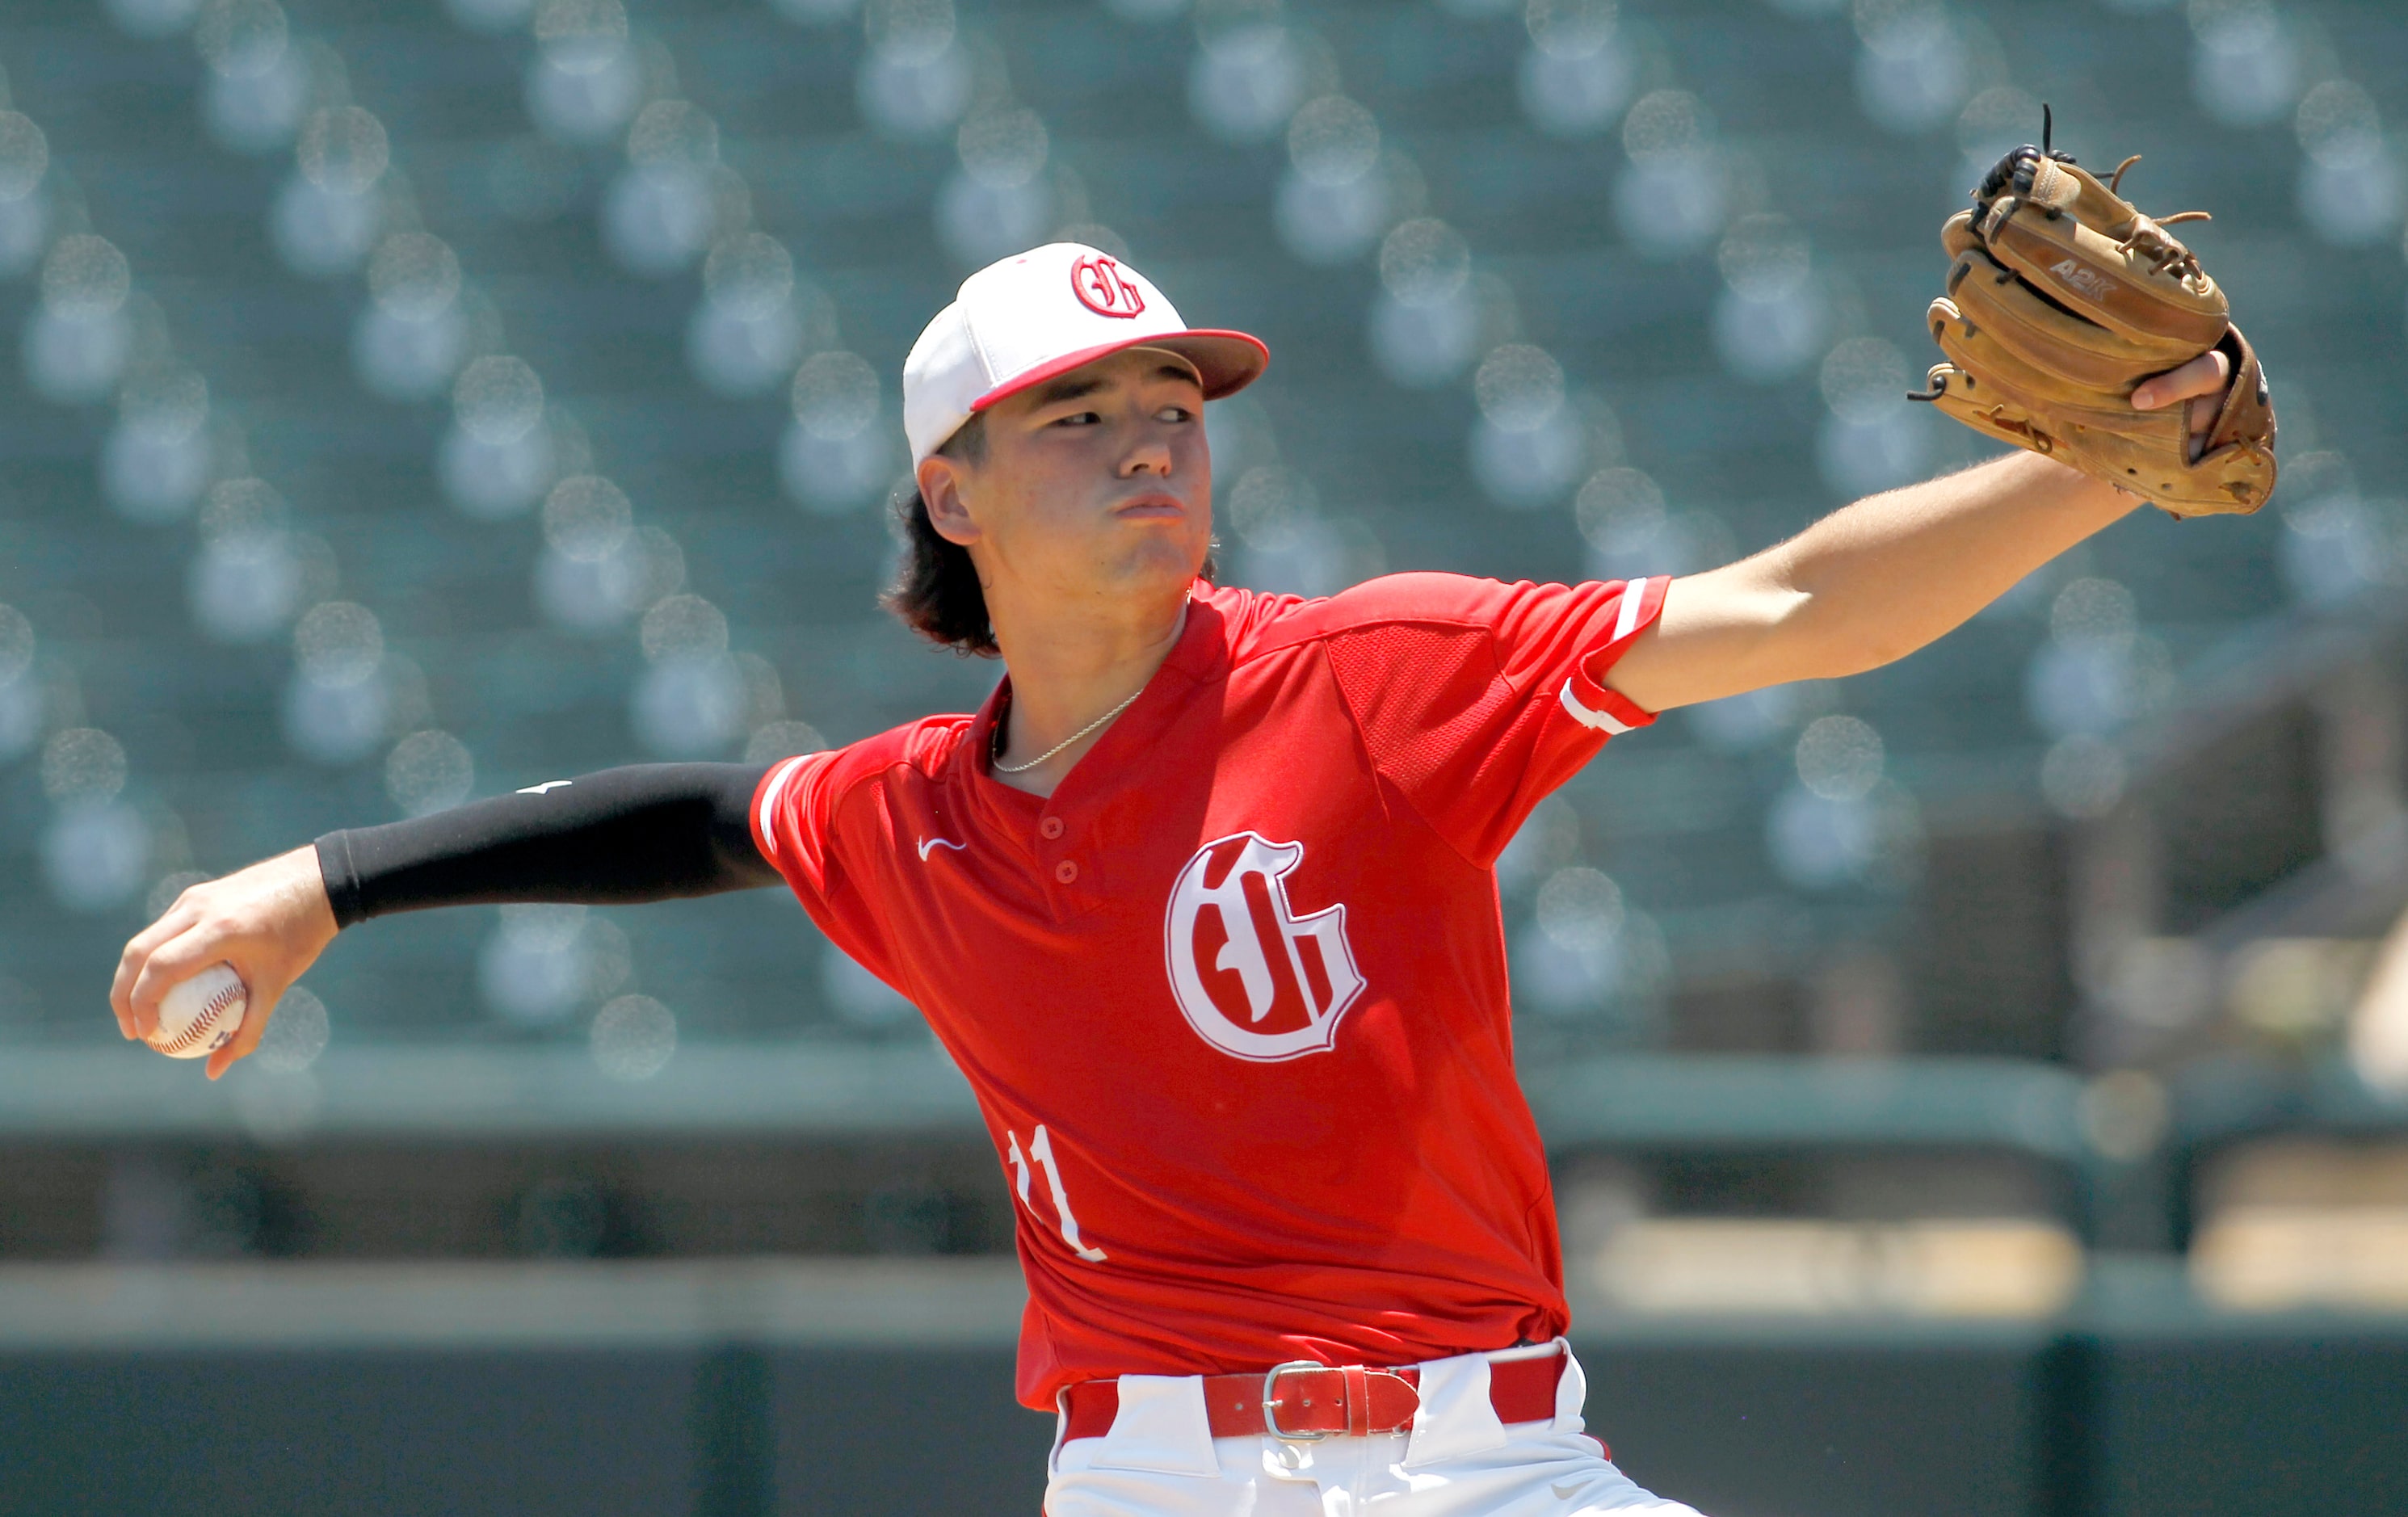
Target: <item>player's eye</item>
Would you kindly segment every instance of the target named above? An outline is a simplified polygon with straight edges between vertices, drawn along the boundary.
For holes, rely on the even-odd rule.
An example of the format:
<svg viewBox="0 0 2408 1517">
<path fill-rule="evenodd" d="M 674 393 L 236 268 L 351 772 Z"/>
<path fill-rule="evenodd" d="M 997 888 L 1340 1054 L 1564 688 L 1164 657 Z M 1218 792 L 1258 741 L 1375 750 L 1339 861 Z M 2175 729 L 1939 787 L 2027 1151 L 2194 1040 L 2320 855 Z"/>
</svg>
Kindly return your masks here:
<svg viewBox="0 0 2408 1517">
<path fill-rule="evenodd" d="M 1058 426 L 1084 426 L 1097 424 L 1101 420 L 1100 414 L 1093 411 L 1083 411 L 1058 418 L 1053 424 Z"/>
<path fill-rule="evenodd" d="M 1173 422 L 1183 422 L 1195 420 L 1193 411 L 1182 406 L 1170 406 L 1162 408 L 1155 417 L 1159 421 Z"/>
</svg>

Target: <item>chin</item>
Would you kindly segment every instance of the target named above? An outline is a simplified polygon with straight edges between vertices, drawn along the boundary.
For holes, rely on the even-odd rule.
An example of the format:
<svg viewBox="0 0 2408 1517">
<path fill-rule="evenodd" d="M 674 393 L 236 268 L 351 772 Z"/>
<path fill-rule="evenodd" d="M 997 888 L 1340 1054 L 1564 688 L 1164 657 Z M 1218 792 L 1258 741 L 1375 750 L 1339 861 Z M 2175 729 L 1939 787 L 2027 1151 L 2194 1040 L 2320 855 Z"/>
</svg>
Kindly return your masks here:
<svg viewBox="0 0 2408 1517">
<path fill-rule="evenodd" d="M 1115 579 L 1130 593 L 1181 594 L 1202 571 L 1210 550 L 1201 545 L 1158 541 L 1145 545 L 1125 557 Z"/>
</svg>

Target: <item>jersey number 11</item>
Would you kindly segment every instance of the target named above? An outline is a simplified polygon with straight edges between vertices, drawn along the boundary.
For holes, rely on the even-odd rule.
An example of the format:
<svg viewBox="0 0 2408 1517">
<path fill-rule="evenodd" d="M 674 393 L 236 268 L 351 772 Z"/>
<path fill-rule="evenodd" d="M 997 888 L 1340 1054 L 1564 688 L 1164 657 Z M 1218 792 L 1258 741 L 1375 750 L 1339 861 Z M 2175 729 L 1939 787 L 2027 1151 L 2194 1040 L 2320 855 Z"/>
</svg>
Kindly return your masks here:
<svg viewBox="0 0 2408 1517">
<path fill-rule="evenodd" d="M 1093 1263 L 1107 1259 L 1105 1251 L 1083 1244 L 1077 1222 L 1073 1214 L 1054 1156 L 1048 1129 L 1040 1123 L 1035 1127 L 1025 1158 L 1016 1133 L 1007 1131 L 1008 1146 L 1007 1158 L 1015 1174 L 1018 1199 L 1035 1216 L 1039 1215 L 1031 1197 L 1030 1159 L 1043 1170 L 1063 1240 L 1081 1258 Z"/>
</svg>

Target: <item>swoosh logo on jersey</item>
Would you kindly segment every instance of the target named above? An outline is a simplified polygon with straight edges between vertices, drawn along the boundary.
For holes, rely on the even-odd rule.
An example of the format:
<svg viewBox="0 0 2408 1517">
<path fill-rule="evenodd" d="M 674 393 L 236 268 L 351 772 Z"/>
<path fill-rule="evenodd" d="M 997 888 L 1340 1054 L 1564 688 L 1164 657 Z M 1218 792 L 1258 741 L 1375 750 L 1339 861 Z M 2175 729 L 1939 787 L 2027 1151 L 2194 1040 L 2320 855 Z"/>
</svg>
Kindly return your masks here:
<svg viewBox="0 0 2408 1517">
<path fill-rule="evenodd" d="M 1557 1499 L 1571 1499 L 1582 1492 L 1586 1482 L 1583 1479 L 1566 1481 L 1551 1482 L 1549 1489 Z"/>
<path fill-rule="evenodd" d="M 515 793 L 524 794 L 542 795 L 552 789 L 568 787 L 573 781 L 566 780 L 554 780 L 533 786 L 521 788 Z"/>
<path fill-rule="evenodd" d="M 922 837 L 917 844 L 918 854 L 923 863 L 926 862 L 932 850 L 936 848 L 944 848 L 958 851 L 966 849 L 966 843 L 939 837 Z"/>
</svg>

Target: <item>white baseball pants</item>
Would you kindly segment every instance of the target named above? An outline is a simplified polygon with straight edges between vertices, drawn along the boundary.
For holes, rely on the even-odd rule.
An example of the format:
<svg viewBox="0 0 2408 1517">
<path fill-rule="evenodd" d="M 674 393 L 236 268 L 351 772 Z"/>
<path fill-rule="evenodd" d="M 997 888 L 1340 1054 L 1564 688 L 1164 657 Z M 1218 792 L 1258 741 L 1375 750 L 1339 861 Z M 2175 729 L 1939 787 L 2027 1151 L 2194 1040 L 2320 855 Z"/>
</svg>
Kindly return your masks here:
<svg viewBox="0 0 2408 1517">
<path fill-rule="evenodd" d="M 1411 1432 L 1292 1442 L 1267 1436 L 1213 1438 L 1204 1419 L 1201 1395 L 1178 1378 L 1129 1376 L 1119 1381 L 1120 1410 L 1109 1436 L 1056 1443 L 1050 1463 L 1044 1517 L 1584 1517 L 1611 1512 L 1699 1517 L 1691 1507 L 1656 1497 L 1625 1476 L 1581 1429 L 1585 1378 L 1566 1343 L 1427 1362 L 1419 1367 L 1422 1404 Z M 1503 1424 L 1488 1401 L 1488 1362 L 1560 1352 L 1567 1356 L 1552 1422 Z"/>
</svg>

